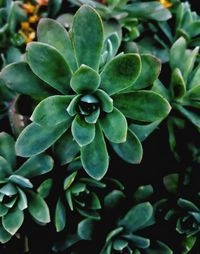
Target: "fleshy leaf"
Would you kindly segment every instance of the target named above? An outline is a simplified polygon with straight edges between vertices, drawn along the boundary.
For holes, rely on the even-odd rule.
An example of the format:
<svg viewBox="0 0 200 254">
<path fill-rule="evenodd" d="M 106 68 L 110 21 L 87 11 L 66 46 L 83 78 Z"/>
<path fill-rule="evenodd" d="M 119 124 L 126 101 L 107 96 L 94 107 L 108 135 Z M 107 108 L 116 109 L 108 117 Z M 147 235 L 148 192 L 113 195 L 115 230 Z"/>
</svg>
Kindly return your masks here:
<svg viewBox="0 0 200 254">
<path fill-rule="evenodd" d="M 90 124 L 86 123 L 84 119 L 82 119 L 78 114 L 73 121 L 71 129 L 72 133 L 73 136 L 76 141 L 80 146 L 84 146 L 90 144 L 93 140 L 95 136 L 95 126 L 94 124 Z"/>
<path fill-rule="evenodd" d="M 27 51 L 26 55 L 28 63 L 32 71 L 40 78 L 52 87 L 64 94 L 68 93 L 70 87 L 71 71 L 68 65 L 62 55 L 54 47 L 50 46 L 47 44 L 37 42 L 33 42 L 27 45 Z"/>
<path fill-rule="evenodd" d="M 9 164 L 10 162 L 11 167 L 15 167 L 16 162 L 15 149 L 15 142 L 13 138 L 8 134 L 4 132 L 1 132 L 0 135 L 0 156 L 1 156 L 6 159 Z"/>
<path fill-rule="evenodd" d="M 79 94 L 82 93 L 86 93 L 95 91 L 98 87 L 100 83 L 100 77 L 98 73 L 94 70 L 88 66 L 82 64 L 79 68 L 73 75 L 70 83 L 72 88 L 75 92 Z"/>
<path fill-rule="evenodd" d="M 158 77 L 160 73 L 161 69 L 161 64 L 160 60 L 152 55 L 148 54 L 141 54 L 141 60 L 142 66 L 140 74 L 136 81 L 131 87 L 134 89 L 142 89 L 151 85 Z"/>
<path fill-rule="evenodd" d="M 40 223 L 44 223 L 45 224 L 50 222 L 50 218 L 49 209 L 46 203 L 39 194 L 35 194 L 34 192 L 30 191 L 29 190 L 28 206 L 28 210 L 31 215 L 34 219 Z"/>
<path fill-rule="evenodd" d="M 62 231 L 65 227 L 66 223 L 66 216 L 67 216 L 66 212 L 66 208 L 63 204 L 60 198 L 59 198 L 56 205 L 55 216 L 55 221 L 56 231 L 58 232 Z"/>
<path fill-rule="evenodd" d="M 136 92 L 124 93 L 114 96 L 114 106 L 120 110 L 125 116 L 134 120 L 136 120 L 144 122 L 151 122 L 159 120 L 167 116 L 171 109 L 170 105 L 169 104 L 166 99 L 165 99 L 158 94 L 154 92 L 150 91 L 138 91 Z"/>
<path fill-rule="evenodd" d="M 35 123 L 32 123 L 23 130 L 17 140 L 15 146 L 17 155 L 24 157 L 30 157 L 30 156 L 38 154 L 44 151 L 57 141 L 60 136 L 68 129 L 70 125 L 70 121 L 67 121 L 61 124 L 60 124 L 53 128 L 53 127 L 49 128 L 43 127 Z"/>
<path fill-rule="evenodd" d="M 12 175 L 12 170 L 7 160 L 5 160 L 1 155 L 0 158 L 0 176 L 1 180 L 4 178 L 8 177 L 11 173 Z"/>
<path fill-rule="evenodd" d="M 73 97 L 69 96 L 55 95 L 56 96 L 51 96 L 45 99 L 38 104 L 35 109 L 30 119 L 34 122 L 47 127 L 55 126 L 65 121 L 71 117 L 66 110 L 69 103 Z"/>
<path fill-rule="evenodd" d="M 100 126 L 96 123 L 96 132 L 94 140 L 89 144 L 85 146 L 81 147 L 81 160 L 84 168 L 88 174 L 89 175 L 94 178 L 98 180 L 100 180 L 104 176 L 107 171 L 108 167 L 109 159 L 106 146 Z"/>
<path fill-rule="evenodd" d="M 100 101 L 101 103 L 101 108 L 104 112 L 108 113 L 112 112 L 113 108 L 113 100 L 107 93 L 100 89 L 98 89 L 95 93 L 95 94 Z"/>
<path fill-rule="evenodd" d="M 9 178 L 9 181 L 14 183 L 18 185 L 19 186 L 23 187 L 24 188 L 32 188 L 33 186 L 31 182 L 30 183 L 29 179 L 25 178 L 25 177 L 13 174 L 13 176 L 12 174 Z"/>
<path fill-rule="evenodd" d="M 142 203 L 135 206 L 131 209 L 129 211 L 119 222 L 118 224 L 119 226 L 123 226 L 128 230 L 131 232 L 135 232 L 138 230 L 142 229 L 149 221 L 152 218 L 153 214 L 153 208 L 149 202 L 145 202 L 147 203 Z"/>
<path fill-rule="evenodd" d="M 42 175 L 52 170 L 54 163 L 51 157 L 47 155 L 41 154 L 33 156 L 30 158 L 16 171 L 14 173 L 27 178 L 32 178 L 36 176 Z"/>
<path fill-rule="evenodd" d="M 172 98 L 177 99 L 182 98 L 186 93 L 186 85 L 181 72 L 178 68 L 175 68 L 172 73 L 170 88 L 171 90 Z"/>
<path fill-rule="evenodd" d="M 5 243 L 9 241 L 11 239 L 12 235 L 7 232 L 2 225 L 1 221 L 0 223 L 0 243 L 4 244 Z"/>
<path fill-rule="evenodd" d="M 69 65 L 72 70 L 74 71 L 77 67 L 76 61 L 74 55 L 74 50 L 73 50 L 69 35 L 65 28 L 58 22 L 55 20 L 47 18 L 44 18 L 40 20 L 40 21 L 37 28 L 37 33 L 38 41 L 49 44 L 50 45 L 56 48 L 63 56 L 65 60 Z M 58 36 L 59 34 L 59 38 L 58 40 Z"/>
<path fill-rule="evenodd" d="M 2 223 L 5 229 L 12 235 L 14 235 L 18 230 L 21 226 L 24 220 L 24 216 L 23 211 L 22 211 L 17 208 L 13 208 L 15 209 L 11 209 L 2 219 Z"/>
<path fill-rule="evenodd" d="M 81 239 L 86 240 L 92 240 L 92 238 L 95 228 L 96 225 L 94 220 L 90 219 L 85 219 L 81 221 L 78 225 L 78 235 L 79 235 Z"/>
<path fill-rule="evenodd" d="M 7 66 L 3 69 L 0 75 L 0 76 L 4 81 L 9 88 L 19 93 L 26 94 L 32 96 L 36 98 L 43 98 L 48 96 L 51 95 L 51 91 L 52 89 L 44 82 L 33 73 L 27 63 L 23 62 L 17 62 L 19 63 L 14 63 Z"/>
<path fill-rule="evenodd" d="M 114 143 L 122 143 L 126 141 L 127 131 L 127 122 L 125 117 L 124 116 L 118 109 L 114 108 L 112 112 L 107 114 L 101 119 L 100 120 L 100 124 L 106 137 L 108 138 L 108 140 Z"/>
<path fill-rule="evenodd" d="M 117 144 L 115 143 L 111 143 L 112 146 L 114 150 L 118 155 L 120 157 L 124 160 L 128 162 L 128 163 L 137 164 L 141 162 L 143 154 L 143 151 L 142 146 L 139 140 L 135 134 L 129 129 L 127 133 L 127 137 L 126 142 Z"/>
<path fill-rule="evenodd" d="M 56 156 L 59 160 L 61 163 L 61 165 L 64 165 L 71 162 L 78 153 L 80 149 L 78 144 L 77 143 L 74 139 L 71 133 L 71 130 L 69 130 L 61 136 L 55 144 L 53 149 Z"/>
<path fill-rule="evenodd" d="M 141 62 L 140 57 L 138 54 L 134 54 L 128 53 L 130 54 L 124 54 L 117 56 L 114 58 L 108 63 L 106 65 L 103 70 L 101 74 L 101 83 L 100 87 L 110 95 L 117 93 L 127 88 L 133 84 L 136 80 L 141 70 Z"/>
<path fill-rule="evenodd" d="M 88 6 L 84 5 L 76 12 L 74 17 L 72 29 L 72 39 L 75 51 L 75 53 L 78 65 L 84 64 L 89 66 L 95 70 L 98 70 L 103 42 L 103 28 L 101 19 L 98 13 L 92 8 Z"/>
</svg>

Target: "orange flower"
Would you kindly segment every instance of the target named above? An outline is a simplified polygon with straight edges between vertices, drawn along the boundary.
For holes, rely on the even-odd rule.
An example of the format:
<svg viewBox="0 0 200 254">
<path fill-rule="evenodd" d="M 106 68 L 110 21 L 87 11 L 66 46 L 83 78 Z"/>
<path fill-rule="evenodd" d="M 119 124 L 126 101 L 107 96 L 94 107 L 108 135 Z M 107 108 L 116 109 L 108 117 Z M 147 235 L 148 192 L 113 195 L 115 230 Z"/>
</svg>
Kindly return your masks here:
<svg viewBox="0 0 200 254">
<path fill-rule="evenodd" d="M 36 6 L 31 4 L 32 3 L 24 3 L 26 4 L 22 4 L 22 8 L 28 13 L 34 13 L 36 9 Z"/>
<path fill-rule="evenodd" d="M 47 5 L 48 4 L 48 0 L 36 0 L 39 5 Z"/>
<path fill-rule="evenodd" d="M 166 8 L 170 8 L 172 6 L 172 2 L 171 4 L 168 0 L 159 0 L 162 5 Z"/>
</svg>

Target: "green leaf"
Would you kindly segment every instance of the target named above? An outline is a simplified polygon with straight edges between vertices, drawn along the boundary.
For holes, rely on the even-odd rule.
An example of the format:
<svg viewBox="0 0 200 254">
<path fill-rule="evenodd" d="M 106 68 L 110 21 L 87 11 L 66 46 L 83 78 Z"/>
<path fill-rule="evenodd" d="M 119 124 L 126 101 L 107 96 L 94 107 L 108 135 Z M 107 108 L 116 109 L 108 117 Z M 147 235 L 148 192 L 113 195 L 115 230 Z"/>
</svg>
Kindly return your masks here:
<svg viewBox="0 0 200 254">
<path fill-rule="evenodd" d="M 154 131 L 158 128 L 158 124 L 159 125 L 161 121 L 159 120 L 154 122 L 153 122 L 149 124 L 142 125 L 136 124 L 130 124 L 129 126 L 130 130 L 135 133 L 139 140 L 142 142 Z"/>
<path fill-rule="evenodd" d="M 116 239 L 113 244 L 113 248 L 117 251 L 121 252 L 128 246 L 128 242 L 124 240 L 118 239 Z"/>
<path fill-rule="evenodd" d="M 27 208 L 28 207 L 28 203 L 26 195 L 21 189 L 17 187 L 18 193 L 17 207 L 21 210 L 23 210 Z"/>
<path fill-rule="evenodd" d="M 45 180 L 39 185 L 39 188 L 38 186 L 37 191 L 42 198 L 44 198 L 48 197 L 48 196 L 50 193 L 51 189 L 53 185 L 53 179 L 49 178 Z"/>
<path fill-rule="evenodd" d="M 103 42 L 103 28 L 101 19 L 98 13 L 92 8 L 88 6 L 84 5 L 76 12 L 74 18 L 72 28 L 72 39 L 76 57 L 78 65 L 84 64 L 89 66 L 95 70 L 98 70 L 100 58 Z"/>
<path fill-rule="evenodd" d="M 98 196 L 93 192 L 91 192 L 91 194 L 88 198 L 87 202 L 86 203 L 86 207 L 90 209 L 96 210 L 101 209 L 101 203 Z"/>
<path fill-rule="evenodd" d="M 113 100 L 110 96 L 109 97 L 107 93 L 100 89 L 96 90 L 98 91 L 94 91 L 96 92 L 94 93 L 100 101 L 101 103 L 101 107 L 102 111 L 107 112 L 105 113 L 109 113 L 112 112 L 113 108 Z"/>
<path fill-rule="evenodd" d="M 141 70 L 141 63 L 140 56 L 136 54 L 130 54 L 124 54 L 117 56 L 110 61 L 104 68 L 101 74 L 101 85 L 100 87 L 110 95 L 117 93 L 125 89 L 133 84 L 136 80 Z"/>
<path fill-rule="evenodd" d="M 147 250 L 146 248 L 145 253 L 150 254 L 156 254 L 154 253 L 163 254 L 172 254 L 174 253 L 167 245 L 160 241 L 157 241 L 154 247 L 154 244 L 153 246 L 151 245 Z"/>
<path fill-rule="evenodd" d="M 122 227 L 117 227 L 117 228 L 111 231 L 108 235 L 106 239 L 107 244 L 109 241 L 110 241 L 124 230 L 124 228 Z"/>
<path fill-rule="evenodd" d="M 177 203 L 181 208 L 186 210 L 187 211 L 191 211 L 200 212 L 200 210 L 195 204 L 188 200 L 181 198 L 179 198 L 177 202 Z"/>
<path fill-rule="evenodd" d="M 104 199 L 104 207 L 106 207 L 106 209 L 110 209 L 108 210 L 114 209 L 119 205 L 120 205 L 123 200 L 125 197 L 124 193 L 122 191 L 118 190 L 113 190 L 113 191 L 106 195 Z"/>
<path fill-rule="evenodd" d="M 143 154 L 143 151 L 142 146 L 139 140 L 133 132 L 129 129 L 127 133 L 127 137 L 126 142 L 118 144 L 114 143 L 111 143 L 112 147 L 119 157 L 121 157 L 121 158 L 129 163 L 136 164 L 141 162 Z"/>
<path fill-rule="evenodd" d="M 80 222 L 79 221 L 77 232 L 78 230 L 78 234 L 81 239 L 86 240 L 92 240 L 94 232 L 96 225 L 95 221 L 91 219 L 85 219 Z"/>
<path fill-rule="evenodd" d="M 73 70 L 74 71 L 77 67 L 76 61 L 74 55 L 74 50 L 73 50 L 69 35 L 65 28 L 58 22 L 55 20 L 47 18 L 44 18 L 40 20 L 40 21 L 37 28 L 37 33 L 38 41 L 49 44 L 50 45 L 54 47 L 61 53 L 65 60 L 69 65 L 72 71 Z M 58 40 L 58 36 L 59 34 L 59 38 Z"/>
<path fill-rule="evenodd" d="M 5 243 L 9 241 L 11 239 L 12 235 L 7 232 L 2 225 L 1 221 L 0 223 L 0 243 L 4 244 Z"/>
<path fill-rule="evenodd" d="M 86 123 L 84 119 L 82 119 L 78 114 L 73 121 L 71 129 L 72 133 L 73 136 L 76 141 L 79 145 L 80 146 L 84 146 L 89 144 L 94 140 L 95 134 L 95 126 L 94 124 L 90 124 Z"/>
<path fill-rule="evenodd" d="M 88 174 L 89 175 L 94 178 L 98 180 L 100 180 L 105 174 L 107 172 L 109 160 L 106 146 L 100 126 L 97 123 L 96 128 L 96 132 L 94 140 L 89 144 L 85 146 L 81 147 L 81 159 L 83 166 L 83 167 Z"/>
<path fill-rule="evenodd" d="M 153 185 L 148 184 L 150 185 L 143 185 L 139 186 L 137 190 L 135 191 L 133 196 L 135 204 L 136 203 L 140 203 L 146 201 L 153 195 L 154 191 L 153 187 L 151 186 Z"/>
<path fill-rule="evenodd" d="M 141 62 L 142 66 L 141 71 L 138 78 L 137 79 L 131 87 L 131 88 L 136 89 L 142 89 L 151 85 L 158 77 L 160 73 L 161 69 L 161 64 L 160 60 L 152 55 L 148 54 L 141 54 Z"/>
<path fill-rule="evenodd" d="M 97 110 L 93 112 L 89 115 L 84 117 L 85 121 L 90 124 L 95 124 L 97 121 L 100 115 L 100 108 L 97 109 Z"/>
<path fill-rule="evenodd" d="M 78 208 L 76 208 L 79 213 L 83 216 L 90 219 L 96 220 L 100 220 L 101 217 L 100 217 L 99 213 L 93 210 L 89 210 Z"/>
<path fill-rule="evenodd" d="M 27 53 L 26 53 L 28 63 L 32 71 L 40 78 L 52 87 L 64 94 L 69 92 L 70 87 L 71 71 L 68 65 L 63 57 L 54 47 L 50 46 L 47 44 L 37 42 L 33 42 L 28 44 L 27 49 Z"/>
<path fill-rule="evenodd" d="M 23 62 L 18 62 L 9 65 L 4 68 L 1 73 L 0 76 L 4 81 L 9 88 L 19 93 L 26 94 L 32 96 L 36 98 L 43 98 L 48 96 L 51 95 L 51 90 L 47 84 L 46 84 L 33 73 L 27 63 Z"/>
<path fill-rule="evenodd" d="M 200 121 L 199 114 L 193 112 L 185 108 L 180 105 L 177 104 L 173 106 L 175 107 L 175 108 L 180 111 L 183 116 L 187 119 L 194 125 L 198 128 L 200 128 Z"/>
<path fill-rule="evenodd" d="M 176 99 L 183 98 L 181 97 L 185 96 L 186 92 L 186 85 L 181 72 L 178 68 L 175 68 L 172 73 L 171 81 L 170 85 L 171 95 L 172 93 L 172 98 Z"/>
<path fill-rule="evenodd" d="M 0 204 L 0 217 L 4 216 L 5 215 L 6 215 L 9 210 L 10 209 L 3 204 Z"/>
<path fill-rule="evenodd" d="M 170 65 L 172 69 L 179 68 L 181 72 L 183 75 L 184 80 L 187 80 L 188 76 L 194 65 L 195 60 L 198 53 L 199 48 L 197 46 L 193 51 L 189 50 L 186 50 L 187 44 L 186 40 L 182 37 L 179 38 L 179 39 L 175 41 L 170 50 Z"/>
<path fill-rule="evenodd" d="M 102 128 L 105 135 L 110 142 L 118 143 L 122 143 L 126 141 L 127 133 L 127 122 L 125 117 L 124 116 L 118 109 L 114 108 L 112 112 L 107 114 L 105 114 L 105 116 L 100 119 L 100 124 Z M 117 125 L 117 129 L 116 127 Z"/>
<path fill-rule="evenodd" d="M 182 242 L 182 246 L 180 247 L 182 247 L 181 254 L 185 254 L 189 253 L 190 249 L 191 251 L 197 239 L 197 237 L 193 236 L 189 236 L 191 237 L 185 237 Z"/>
<path fill-rule="evenodd" d="M 143 249 L 147 249 L 150 245 L 150 240 L 143 237 L 136 235 L 130 234 L 128 235 L 124 235 L 124 238 L 129 241 L 131 241 L 131 242 L 135 247 Z"/>
<path fill-rule="evenodd" d="M 153 208 L 149 202 L 145 202 L 137 205 L 130 209 L 126 215 L 120 220 L 118 224 L 119 226 L 123 226 L 128 230 L 131 232 L 135 232 L 145 227 L 151 219 L 153 215 Z"/>
<path fill-rule="evenodd" d="M 62 166 L 63 165 L 70 163 L 75 157 L 78 153 L 80 149 L 78 144 L 77 143 L 74 139 L 71 133 L 71 130 L 69 130 L 63 134 L 54 145 L 54 147 L 53 149 L 56 156 L 59 160 Z"/>
<path fill-rule="evenodd" d="M 34 219 L 40 223 L 45 224 L 50 222 L 50 218 L 49 209 L 46 203 L 42 197 L 38 194 L 35 193 L 31 191 L 29 191 L 28 206 L 28 210 L 31 215 Z"/>
<path fill-rule="evenodd" d="M 126 11 L 128 12 L 130 17 L 139 18 L 149 19 L 153 19 L 158 21 L 162 21 L 167 20 L 170 18 L 171 18 L 171 14 L 169 10 L 167 9 L 160 3 L 156 1 L 152 1 L 150 2 L 139 2 L 128 4 L 125 6 L 124 11 Z"/>
<path fill-rule="evenodd" d="M 98 87 L 100 83 L 100 77 L 98 73 L 94 70 L 88 66 L 82 64 L 77 71 L 73 74 L 70 84 L 72 89 L 78 94 L 82 93 L 82 94 L 95 91 Z"/>
<path fill-rule="evenodd" d="M 77 114 L 77 106 L 79 101 L 81 97 L 81 95 L 78 95 L 74 96 L 74 97 L 69 104 L 67 108 L 67 112 L 68 112 L 70 116 L 73 116 Z"/>
<path fill-rule="evenodd" d="M 11 183 L 7 183 L 7 184 L 0 188 L 0 193 L 1 193 L 7 196 L 12 196 L 16 194 L 17 192 L 17 188 Z"/>
<path fill-rule="evenodd" d="M 12 174 L 12 170 L 7 160 L 5 160 L 1 155 L 0 157 L 0 179 L 2 180 L 7 177 L 11 174 Z"/>
<path fill-rule="evenodd" d="M 125 116 L 134 120 L 136 120 L 144 122 L 151 122 L 155 121 L 160 120 L 168 115 L 171 109 L 171 108 L 168 102 L 162 97 L 158 94 L 154 92 L 150 91 L 135 91 L 137 92 L 132 92 L 119 94 L 115 96 L 114 97 L 114 106 L 120 110 Z"/>
<path fill-rule="evenodd" d="M 13 174 L 14 175 L 12 175 L 8 178 L 10 182 L 17 184 L 19 186 L 20 186 L 24 188 L 33 188 L 33 184 L 29 181 L 30 180 L 22 176 Z"/>
<path fill-rule="evenodd" d="M 1 156 L 5 159 L 6 159 L 9 164 L 10 162 L 11 167 L 15 167 L 16 162 L 15 149 L 15 142 L 13 138 L 8 134 L 4 132 L 1 132 L 0 135 L 0 156 Z M 0 171 L 1 172 L 4 169 L 1 169 Z M 11 172 L 10 169 L 9 171 Z M 1 176 L 1 173 L 0 174 Z"/>
<path fill-rule="evenodd" d="M 14 235 L 22 225 L 24 220 L 24 216 L 23 211 L 22 211 L 17 208 L 13 208 L 15 209 L 11 209 L 2 219 L 2 223 L 7 232 L 8 232 L 12 235 Z"/>
<path fill-rule="evenodd" d="M 59 232 L 63 230 L 65 228 L 66 224 L 66 218 L 67 214 L 66 213 L 66 209 L 62 202 L 60 198 L 59 198 L 56 205 L 55 216 L 55 223 L 56 231 Z"/>
<path fill-rule="evenodd" d="M 27 178 L 32 178 L 36 176 L 42 175 L 46 173 L 47 173 L 53 169 L 54 164 L 53 160 L 50 156 L 42 154 L 37 155 L 33 156 L 30 158 L 16 171 L 14 173 Z"/>
<path fill-rule="evenodd" d="M 187 98 L 193 101 L 200 101 L 200 84 L 198 85 L 197 85 L 194 87 L 188 90 L 186 96 Z"/>
<path fill-rule="evenodd" d="M 179 182 L 179 175 L 176 173 L 172 173 L 174 174 L 170 174 L 163 177 L 163 181 L 164 185 L 167 190 L 168 191 L 172 193 L 176 193 L 178 192 Z"/>
<path fill-rule="evenodd" d="M 194 88 L 192 87 L 200 86 L 200 64 L 199 64 L 192 74 L 191 80 L 189 84 L 189 88 Z"/>
<path fill-rule="evenodd" d="M 72 96 L 68 96 L 54 95 L 56 96 L 51 96 L 45 99 L 38 104 L 34 110 L 33 115 L 32 113 L 31 120 L 34 122 L 47 127 L 55 126 L 67 120 L 71 117 L 66 110 L 70 102 L 73 97 Z"/>
<path fill-rule="evenodd" d="M 74 181 L 76 177 L 77 173 L 77 171 L 73 173 L 68 176 L 64 181 L 64 190 L 67 190 L 71 185 Z"/>
<path fill-rule="evenodd" d="M 19 136 L 15 144 L 16 150 L 17 155 L 24 157 L 30 157 L 30 156 L 38 154 L 44 151 L 48 148 L 68 129 L 70 125 L 70 121 L 66 121 L 66 122 L 60 124 L 54 127 L 49 128 L 43 127 L 35 123 L 32 123 L 23 130 Z"/>
</svg>

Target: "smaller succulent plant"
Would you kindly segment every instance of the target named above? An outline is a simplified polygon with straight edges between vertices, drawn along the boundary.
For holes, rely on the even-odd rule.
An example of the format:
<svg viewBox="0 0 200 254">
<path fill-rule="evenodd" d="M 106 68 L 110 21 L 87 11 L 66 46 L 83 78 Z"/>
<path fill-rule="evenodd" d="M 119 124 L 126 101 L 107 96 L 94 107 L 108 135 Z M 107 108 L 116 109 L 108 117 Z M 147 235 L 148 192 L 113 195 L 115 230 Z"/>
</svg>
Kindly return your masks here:
<svg viewBox="0 0 200 254">
<path fill-rule="evenodd" d="M 47 155 L 42 154 L 34 156 L 30 158 L 26 161 L 18 168 L 16 168 L 16 159 L 14 145 L 14 141 L 12 137 L 5 133 L 0 133 L 0 242 L 4 243 L 10 240 L 13 235 L 17 232 L 22 225 L 24 220 L 24 211 L 27 209 L 35 221 L 40 224 L 45 224 L 50 222 L 50 218 L 48 206 L 42 197 L 37 193 L 31 190 L 34 187 L 30 180 L 35 177 L 46 173 L 52 170 L 53 166 L 53 161 L 51 157 Z"/>
<path fill-rule="evenodd" d="M 71 3 L 81 6 L 81 5 L 86 4 L 96 9 L 101 16 L 106 22 L 106 25 L 113 24 L 113 19 L 118 23 L 117 28 L 121 27 L 123 32 L 123 36 L 122 41 L 131 41 L 135 39 L 140 36 L 144 29 L 143 27 L 143 23 L 148 20 L 161 21 L 168 20 L 171 16 L 170 12 L 164 3 L 157 1 L 146 2 L 140 1 L 105 1 L 101 3 L 99 1 L 89 0 L 91 1 L 81 0 L 70 0 Z"/>
<path fill-rule="evenodd" d="M 198 234 L 200 231 L 200 210 L 195 204 L 188 200 L 180 198 L 177 202 L 178 206 L 182 209 L 183 213 L 178 219 L 177 222 L 176 229 L 180 234 L 184 234 L 188 237 Z"/>
<path fill-rule="evenodd" d="M 132 253 L 136 250 L 136 253 L 140 253 L 139 249 L 147 249 L 150 245 L 150 240 L 139 235 L 138 231 L 151 225 L 154 224 L 153 213 L 153 209 L 150 203 L 146 202 L 147 203 L 142 203 L 135 206 L 129 210 L 127 214 L 118 221 L 117 227 L 108 234 L 105 245 L 101 251 L 101 254 L 109 253 L 107 254 L 116 253 Z"/>
<path fill-rule="evenodd" d="M 155 91 L 160 91 L 170 102 L 172 106 L 173 110 L 172 112 L 178 112 L 168 117 L 169 140 L 171 148 L 175 155 L 176 155 L 175 147 L 176 148 L 176 140 L 174 132 L 174 127 L 177 126 L 180 128 L 185 125 L 183 120 L 188 120 L 198 129 L 200 128 L 199 113 L 200 103 L 199 99 L 200 83 L 200 66 L 197 59 L 199 48 L 199 46 L 192 50 L 187 49 L 187 44 L 186 40 L 181 36 L 172 46 L 170 50 L 170 65 L 172 73 L 170 82 L 169 91 L 164 87 L 161 82 L 155 82 L 153 89 Z"/>
<path fill-rule="evenodd" d="M 117 204 L 118 200 L 124 197 L 123 190 L 123 185 L 115 179 L 110 178 L 106 178 L 103 182 L 87 177 L 79 177 L 77 170 L 65 178 L 63 187 L 64 191 L 64 199 L 59 198 L 57 202 L 55 213 L 55 225 L 58 232 L 63 230 L 65 228 L 67 220 L 67 213 L 66 204 L 72 212 L 75 211 L 79 213 L 79 214 L 87 219 L 96 220 L 100 220 L 101 218 L 99 211 L 102 209 L 102 201 L 101 203 L 98 192 L 102 189 L 104 190 L 104 205 L 108 208 Z M 108 194 L 108 191 L 106 181 L 107 182 L 114 186 Z"/>
</svg>

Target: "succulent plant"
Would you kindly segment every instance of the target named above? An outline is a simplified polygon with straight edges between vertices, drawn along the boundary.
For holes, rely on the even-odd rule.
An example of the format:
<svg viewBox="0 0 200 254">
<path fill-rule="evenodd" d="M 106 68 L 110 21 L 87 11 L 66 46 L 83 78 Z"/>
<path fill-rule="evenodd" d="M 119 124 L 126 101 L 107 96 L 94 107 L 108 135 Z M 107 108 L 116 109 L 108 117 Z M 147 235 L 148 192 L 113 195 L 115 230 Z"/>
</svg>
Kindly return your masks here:
<svg viewBox="0 0 200 254">
<path fill-rule="evenodd" d="M 149 239 L 145 237 L 141 236 L 139 232 L 143 229 L 152 225 L 155 223 L 154 218 L 154 214 L 152 206 L 149 202 L 144 202 L 146 203 L 141 203 L 136 205 L 130 209 L 126 215 L 119 220 L 115 229 L 110 232 L 107 236 L 105 245 L 100 253 L 103 254 L 108 253 L 106 254 L 113 253 L 138 253 L 136 254 L 145 253 L 155 253 L 155 251 L 163 251 L 163 253 L 172 253 L 169 247 L 162 243 L 158 241 L 156 245 L 156 249 L 151 248 Z"/>
<path fill-rule="evenodd" d="M 10 240 L 13 235 L 17 232 L 22 225 L 24 220 L 24 211 L 27 209 L 35 221 L 41 224 L 45 224 L 50 222 L 50 216 L 48 207 L 46 203 L 42 197 L 37 193 L 31 190 L 34 187 L 30 180 L 35 177 L 46 173 L 52 170 L 53 166 L 53 161 L 51 157 L 47 155 L 42 154 L 34 156 L 25 161 L 20 167 L 16 168 L 16 159 L 14 145 L 14 141 L 12 137 L 6 133 L 1 132 L 0 135 L 0 222 L 0 242 L 4 243 Z"/>
<path fill-rule="evenodd" d="M 184 124 L 183 118 L 189 120 L 198 130 L 200 126 L 199 117 L 199 91 L 200 85 L 199 80 L 200 66 L 197 60 L 199 50 L 199 46 L 192 50 L 187 49 L 187 44 L 186 40 L 181 36 L 172 46 L 170 50 L 170 58 L 171 76 L 170 85 L 168 91 L 165 87 L 161 82 L 157 81 L 154 83 L 153 90 L 158 92 L 159 91 L 169 100 L 174 110 L 171 112 L 178 112 L 178 115 L 174 114 L 170 115 L 168 119 L 169 139 L 171 149 L 174 153 L 177 158 L 178 156 L 176 153 L 176 141 L 174 131 L 174 127 L 177 126 L 180 128 L 183 128 Z"/>
<path fill-rule="evenodd" d="M 104 179 L 104 181 L 98 181 L 94 179 L 87 177 L 79 177 L 77 170 L 69 175 L 65 178 L 63 188 L 65 197 L 63 198 L 60 197 L 57 202 L 55 213 L 55 225 L 58 232 L 63 230 L 65 228 L 67 220 L 67 214 L 66 203 L 71 212 L 78 212 L 82 216 L 90 220 L 100 220 L 101 218 L 99 211 L 102 209 L 102 203 L 99 198 L 99 194 L 101 189 L 104 191 L 100 195 L 104 197 L 104 202 L 103 206 L 109 209 L 110 208 L 116 206 L 122 198 L 126 197 L 123 192 L 124 186 L 120 182 L 115 179 L 109 178 Z M 108 188 L 110 184 L 114 186 L 112 188 Z"/>
<path fill-rule="evenodd" d="M 75 154 L 80 150 L 83 167 L 89 175 L 100 180 L 105 174 L 108 168 L 109 158 L 104 137 L 105 136 L 119 155 L 125 157 L 125 150 L 129 150 L 127 161 L 138 163 L 141 159 L 142 152 L 140 143 L 133 131 L 129 130 L 126 118 L 144 122 L 152 122 L 163 119 L 170 112 L 170 107 L 167 101 L 158 94 L 151 91 L 122 92 L 135 82 L 141 71 L 141 62 L 139 54 L 121 54 L 108 61 L 102 68 L 101 73 L 98 73 L 103 45 L 103 27 L 99 15 L 90 7 L 84 6 L 79 9 L 74 18 L 73 25 L 70 38 L 67 32 L 58 22 L 48 19 L 42 19 L 38 27 L 38 42 L 30 43 L 27 47 L 26 58 L 28 63 L 22 62 L 7 66 L 2 72 L 1 77 L 8 86 L 17 91 L 33 96 L 47 97 L 37 105 L 31 117 L 32 123 L 23 130 L 16 143 L 16 148 L 18 155 L 26 157 L 43 152 L 57 141 L 54 150 L 59 149 L 59 154 L 62 159 L 69 152 L 60 148 L 76 141 L 77 146 L 71 146 Z M 26 87 L 22 85 L 25 79 L 29 81 Z M 56 33 L 60 35 L 59 42 L 56 37 Z M 18 75 L 17 81 L 15 75 L 16 71 Z M 53 93 L 57 95 L 48 96 Z"/>
</svg>

